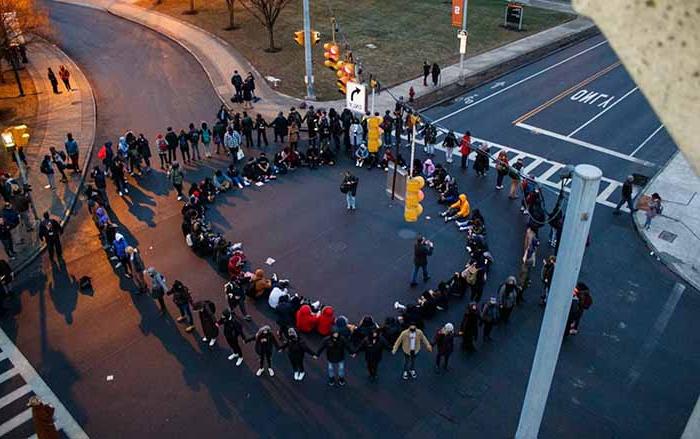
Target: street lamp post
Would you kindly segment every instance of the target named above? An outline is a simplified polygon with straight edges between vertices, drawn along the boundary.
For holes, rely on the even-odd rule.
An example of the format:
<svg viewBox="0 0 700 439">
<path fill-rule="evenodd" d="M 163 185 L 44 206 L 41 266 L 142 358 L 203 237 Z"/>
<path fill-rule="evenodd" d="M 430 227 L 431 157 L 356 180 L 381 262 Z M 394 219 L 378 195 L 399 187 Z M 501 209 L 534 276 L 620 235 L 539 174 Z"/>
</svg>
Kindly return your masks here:
<svg viewBox="0 0 700 439">
<path fill-rule="evenodd" d="M 464 85 L 464 78 L 465 74 L 464 69 L 464 61 L 466 52 L 467 26 L 468 0 L 463 0 L 462 11 L 462 21 L 461 38 L 464 38 L 465 41 L 460 41 L 460 66 L 459 81 L 460 85 Z"/>
<path fill-rule="evenodd" d="M 305 70 L 305 80 L 307 92 L 306 95 L 306 99 L 311 100 L 315 100 L 316 98 L 314 91 L 314 84 L 312 58 L 312 43 L 310 9 L 309 0 L 303 0 L 303 13 L 304 35 Z"/>
</svg>

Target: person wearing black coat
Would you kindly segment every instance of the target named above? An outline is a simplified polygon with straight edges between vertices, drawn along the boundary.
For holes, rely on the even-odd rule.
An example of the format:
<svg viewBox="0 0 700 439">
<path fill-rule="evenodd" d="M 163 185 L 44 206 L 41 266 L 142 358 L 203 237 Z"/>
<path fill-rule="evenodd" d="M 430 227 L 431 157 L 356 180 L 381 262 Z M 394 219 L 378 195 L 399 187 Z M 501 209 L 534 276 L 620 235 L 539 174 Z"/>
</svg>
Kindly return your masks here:
<svg viewBox="0 0 700 439">
<path fill-rule="evenodd" d="M 197 301 L 193 306 L 194 310 L 198 312 L 204 336 L 202 339 L 203 342 L 208 343 L 210 347 L 214 346 L 219 332 L 216 324 L 215 317 L 216 308 L 214 303 L 208 300 Z"/>
<path fill-rule="evenodd" d="M 229 309 L 233 314 L 235 307 L 239 308 L 246 321 L 251 321 L 251 316 L 247 312 L 245 305 L 245 292 L 239 282 L 234 278 L 233 278 L 224 285 L 224 293 L 226 297 Z"/>
<path fill-rule="evenodd" d="M 289 126 L 289 122 L 284 116 L 282 112 L 279 112 L 277 116 L 270 125 L 273 129 L 274 137 L 274 142 L 278 142 L 278 138 L 280 143 L 284 143 L 288 132 Z"/>
<path fill-rule="evenodd" d="M 475 351 L 475 343 L 478 337 L 479 315 L 478 307 L 476 302 L 471 302 L 468 306 L 463 316 L 460 327 L 459 334 L 462 338 L 462 351 Z"/>
<path fill-rule="evenodd" d="M 245 341 L 247 342 L 255 340 L 255 351 L 259 357 L 259 368 L 256 373 L 258 377 L 262 375 L 264 371 L 264 366 L 267 362 L 267 370 L 270 377 L 274 376 L 274 372 L 271 366 L 271 360 L 273 348 L 279 349 L 279 343 L 272 332 L 270 326 L 266 325 L 258 330 L 255 337 Z"/>
<path fill-rule="evenodd" d="M 138 153 L 144 161 L 146 165 L 145 172 L 150 172 L 151 168 L 150 158 L 152 156 L 148 141 L 143 134 L 139 134 L 139 135 L 136 141 L 137 151 Z"/>
<path fill-rule="evenodd" d="M 221 317 L 217 322 L 217 326 L 223 326 L 223 331 L 225 339 L 233 351 L 232 354 L 228 356 L 228 360 L 236 359 L 236 366 L 240 366 L 243 361 L 243 353 L 239 343 L 239 338 L 246 342 L 251 341 L 255 338 L 247 339 L 243 332 L 242 326 L 235 315 L 228 309 L 225 309 L 222 313 Z"/>
<path fill-rule="evenodd" d="M 316 353 L 312 351 L 298 335 L 294 328 L 289 328 L 287 331 L 287 341 L 280 347 L 280 351 L 286 349 L 294 372 L 294 381 L 302 381 L 305 375 L 304 366 L 304 354 L 312 355 L 315 360 L 317 358 Z"/>
<path fill-rule="evenodd" d="M 378 329 L 375 329 L 370 336 L 364 339 L 359 345 L 356 352 L 365 351 L 365 357 L 367 369 L 371 380 L 376 380 L 378 370 L 378 366 L 382 358 L 382 354 L 384 350 L 391 351 L 391 346 L 384 337 L 382 337 Z"/>
<path fill-rule="evenodd" d="M 389 344 L 393 346 L 393 344 L 399 336 L 402 330 L 401 326 L 395 317 L 387 317 L 382 325 L 379 330 L 381 334 Z"/>
<path fill-rule="evenodd" d="M 440 371 L 441 360 L 443 360 L 443 369 L 446 373 L 448 369 L 448 364 L 449 358 L 454 350 L 454 326 L 450 323 L 446 323 L 443 327 L 438 330 L 433 341 L 433 344 L 437 350 L 435 370 L 438 374 Z"/>
<path fill-rule="evenodd" d="M 326 337 L 322 340 L 321 346 L 316 355 L 319 356 L 326 350 L 326 354 L 328 367 L 328 385 L 333 387 L 336 383 L 341 386 L 345 386 L 345 355 L 346 351 L 354 356 L 350 348 L 349 343 L 345 338 L 341 337 L 335 328 L 334 331 L 330 336 Z"/>
<path fill-rule="evenodd" d="M 279 327 L 279 331 L 278 333 L 281 339 L 286 337 L 289 328 L 293 327 L 295 324 L 295 310 L 293 305 L 289 299 L 289 296 L 285 295 L 280 297 L 277 308 L 275 308 L 275 312 L 277 315 L 276 321 Z"/>
</svg>

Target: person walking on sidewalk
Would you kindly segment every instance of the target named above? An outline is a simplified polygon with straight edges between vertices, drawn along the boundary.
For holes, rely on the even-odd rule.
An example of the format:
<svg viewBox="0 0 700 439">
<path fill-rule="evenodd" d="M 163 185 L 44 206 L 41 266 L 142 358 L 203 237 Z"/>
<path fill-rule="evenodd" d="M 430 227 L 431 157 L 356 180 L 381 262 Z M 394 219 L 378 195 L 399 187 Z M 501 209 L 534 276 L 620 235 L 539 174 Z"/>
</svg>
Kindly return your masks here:
<svg viewBox="0 0 700 439">
<path fill-rule="evenodd" d="M 53 147 L 49 147 L 49 153 L 50 151 L 52 161 L 57 169 L 61 175 L 60 181 L 66 184 L 68 180 L 64 170 L 67 166 L 65 162 L 66 158 L 66 153 L 62 151 L 58 151 Z"/>
<path fill-rule="evenodd" d="M 614 215 L 620 215 L 620 209 L 622 205 L 626 203 L 631 215 L 638 210 L 633 207 L 633 184 L 634 178 L 632 175 L 628 175 L 622 186 L 621 191 L 621 198 L 614 209 L 613 212 Z"/>
<path fill-rule="evenodd" d="M 66 133 L 65 149 L 68 156 L 71 161 L 71 165 L 74 173 L 80 173 L 79 162 L 79 146 L 77 142 L 73 137 L 72 133 Z"/>
<path fill-rule="evenodd" d="M 39 227 L 39 239 L 47 245 L 50 259 L 53 261 L 54 255 L 55 254 L 59 260 L 62 260 L 62 249 L 60 237 L 63 231 L 62 227 L 58 221 L 50 217 L 49 212 L 44 212 L 42 220 Z"/>
<path fill-rule="evenodd" d="M 427 79 L 430 76 L 431 72 L 431 68 L 430 64 L 427 63 L 426 59 L 423 64 L 423 85 L 427 87 L 428 86 Z"/>
<path fill-rule="evenodd" d="M 66 67 L 64 66 L 66 65 L 61 65 L 59 68 L 59 76 L 63 83 L 67 91 L 72 91 L 72 88 L 70 82 L 70 73 Z"/>
<path fill-rule="evenodd" d="M 430 278 L 427 267 L 428 263 L 428 257 L 432 255 L 434 247 L 432 242 L 426 239 L 422 236 L 418 236 L 416 243 L 414 246 L 414 268 L 411 283 L 410 282 L 411 287 L 415 287 L 417 284 L 417 278 L 419 270 L 422 270 L 423 276 L 423 281 L 427 282 Z"/>
<path fill-rule="evenodd" d="M 60 92 L 58 89 L 58 81 L 55 74 L 54 73 L 50 67 L 49 66 L 47 75 L 52 87 L 54 95 L 55 94 L 60 94 Z"/>
<path fill-rule="evenodd" d="M 167 310 L 164 299 L 165 294 L 168 289 L 167 287 L 166 278 L 153 267 L 149 267 L 146 271 L 147 276 L 150 280 L 150 292 L 151 298 L 158 301 L 160 308 L 160 315 L 166 314 Z"/>
<path fill-rule="evenodd" d="M 169 172 L 169 178 L 171 182 L 177 193 L 177 200 L 179 201 L 183 200 L 184 196 L 183 191 L 182 193 L 183 188 L 184 176 L 179 164 L 177 161 L 174 161 Z"/>
<path fill-rule="evenodd" d="M 404 362 L 402 378 L 406 381 L 410 377 L 415 379 L 417 375 L 415 368 L 415 359 L 423 344 L 430 353 L 432 351 L 432 347 L 422 330 L 418 329 L 415 322 L 410 322 L 409 327 L 400 334 L 393 346 L 392 354 L 395 354 L 400 346 L 404 354 Z"/>
<path fill-rule="evenodd" d="M 242 103 L 242 96 L 243 80 L 238 71 L 234 69 L 234 73 L 231 78 L 231 82 L 234 87 L 235 91 L 234 97 L 230 100 L 235 103 Z"/>
<path fill-rule="evenodd" d="M 433 85 L 437 87 L 438 83 L 441 71 L 440 68 L 437 63 L 433 63 L 432 65 L 431 72 Z"/>
<path fill-rule="evenodd" d="M 649 201 L 648 205 L 648 209 L 646 212 L 646 218 L 644 226 L 644 230 L 649 230 L 653 218 L 663 213 L 662 199 L 658 193 L 653 193 Z"/>
<path fill-rule="evenodd" d="M 177 323 L 187 322 L 186 332 L 192 332 L 195 328 L 191 309 L 192 297 L 187 287 L 179 280 L 175 280 L 172 288 L 168 290 L 167 295 L 172 295 L 174 304 L 179 308 L 180 315 L 177 319 Z"/>
<path fill-rule="evenodd" d="M 347 209 L 349 211 L 354 211 L 356 208 L 356 200 L 357 188 L 359 181 L 359 179 L 346 170 L 343 182 L 341 184 L 341 192 L 345 193 L 346 197 Z"/>
<path fill-rule="evenodd" d="M 40 165 L 40 172 L 46 176 L 48 184 L 43 188 L 48 189 L 55 190 L 54 172 L 51 162 L 51 155 L 45 155 Z"/>
<path fill-rule="evenodd" d="M 326 350 L 328 377 L 328 385 L 333 386 L 337 385 L 342 386 L 346 385 L 345 377 L 345 352 L 352 353 L 348 341 L 340 335 L 337 327 L 333 326 L 333 331 L 331 335 L 324 338 L 316 355 L 318 357 Z"/>
</svg>

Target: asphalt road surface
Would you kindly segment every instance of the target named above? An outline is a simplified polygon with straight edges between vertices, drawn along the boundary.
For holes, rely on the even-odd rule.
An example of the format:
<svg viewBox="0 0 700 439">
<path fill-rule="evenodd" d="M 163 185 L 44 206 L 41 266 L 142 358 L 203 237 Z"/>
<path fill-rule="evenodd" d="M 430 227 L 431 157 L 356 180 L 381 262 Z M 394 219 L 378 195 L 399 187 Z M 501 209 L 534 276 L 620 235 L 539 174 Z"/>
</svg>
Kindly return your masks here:
<svg viewBox="0 0 700 439">
<path fill-rule="evenodd" d="M 245 364 L 238 369 L 226 359 L 229 351 L 222 340 L 211 350 L 169 318 L 160 317 L 151 298 L 133 295 L 133 282 L 120 276 L 100 246 L 84 205 L 80 203 L 64 237 L 66 266 L 50 264 L 45 256 L 23 274 L 15 289 L 14 315 L 3 320 L 2 327 L 91 437 L 268 437 L 327 436 L 450 437 L 467 434 L 510 438 L 514 433 L 543 313 L 536 303 L 539 281 L 528 292 L 529 301 L 515 312 L 509 326 L 496 328 L 493 344 L 483 344 L 474 356 L 455 352 L 448 377 L 432 373 L 433 354 L 420 353 L 418 381 L 405 383 L 400 378 L 401 359 L 385 355 L 378 384 L 367 381 L 361 357 L 348 360 L 348 385 L 342 390 L 325 386 L 325 361 L 307 359 L 307 379 L 294 383 L 285 354 L 274 354 L 275 377 L 256 378 L 257 359 L 250 345 L 244 346 Z M 679 298 L 670 293 L 678 279 L 649 255 L 627 217 L 613 217 L 603 203 L 597 210 L 581 277 L 593 288 L 594 306 L 585 314 L 580 333 L 563 346 L 540 437 L 581 434 L 587 437 L 678 437 L 697 397 L 698 336 L 693 319 L 700 309 L 697 292 L 689 289 Z M 430 265 L 433 285 L 464 265 L 463 239 L 453 225 L 438 221 L 439 206 L 429 190 L 422 219 L 414 225 L 403 223 L 401 206 L 390 206 L 384 193 L 385 173 L 357 170 L 345 159 L 338 166 L 312 171 L 302 169 L 275 182 L 220 197 L 208 213 L 211 223 L 231 240 L 242 241 L 251 263 L 291 279 L 294 290 L 332 305 L 355 322 L 366 313 L 380 320 L 391 314 L 393 301 L 412 301 L 423 289 L 409 289 L 413 235 L 423 232 L 437 244 Z M 166 127 L 212 119 L 218 103 L 201 69 L 183 50 L 151 32 L 98 11 L 52 3 L 51 14 L 62 47 L 85 69 L 98 98 L 98 142 L 115 139 L 128 128 L 152 138 Z M 513 120 L 616 61 L 605 43 L 557 67 L 526 82 L 530 89 L 512 87 L 482 103 L 494 104 L 514 91 L 522 92 L 488 108 L 481 104 L 442 119 L 446 128 L 469 129 L 477 136 L 552 162 L 596 161 L 610 179 L 618 181 L 629 171 L 652 169 L 667 160 L 674 148 L 656 145 L 665 134 L 663 129 L 635 154 L 622 141 L 608 142 L 593 130 L 581 140 L 653 163 L 650 167 L 511 124 Z M 119 200 L 110 186 L 113 214 L 130 244 L 139 245 L 147 265 L 154 265 L 169 278 L 183 280 L 198 298 L 210 298 L 223 310 L 222 277 L 205 261 L 187 250 L 180 229 L 179 205 L 160 171 L 133 180 L 129 196 Z M 490 245 L 497 259 L 484 296 L 492 295 L 504 277 L 516 271 L 525 223 L 515 204 L 493 189 L 493 175 L 478 181 L 471 172 L 459 176 L 460 185 L 486 217 Z M 590 40 L 482 87 L 494 93 L 601 42 Z M 564 97 L 522 122 L 566 136 L 596 113 L 584 113 L 576 122 L 537 118 L 569 110 L 552 111 L 556 105 L 584 105 Z M 360 177 L 358 211 L 348 215 L 338 187 L 343 169 L 350 169 Z M 428 337 L 445 321 L 458 323 L 466 302 L 452 301 L 449 309 L 427 324 Z M 224 156 L 188 168 L 187 180 L 196 181 L 227 162 Z M 245 326 L 249 334 L 272 320 L 266 304 L 250 304 L 254 322 Z M 428 114 L 437 119 L 464 108 L 464 97 L 451 106 L 433 109 Z M 93 277 L 94 293 L 79 292 L 75 280 L 84 274 Z M 595 88 L 621 98 L 629 89 L 623 74 L 615 88 Z M 631 95 L 588 126 L 592 129 L 625 103 Z M 633 144 L 647 127 L 624 133 Z M 277 261 L 270 268 L 262 262 L 270 256 Z M 318 347 L 318 338 L 310 337 L 309 344 Z M 648 128 L 655 130 L 653 114 Z"/>
</svg>

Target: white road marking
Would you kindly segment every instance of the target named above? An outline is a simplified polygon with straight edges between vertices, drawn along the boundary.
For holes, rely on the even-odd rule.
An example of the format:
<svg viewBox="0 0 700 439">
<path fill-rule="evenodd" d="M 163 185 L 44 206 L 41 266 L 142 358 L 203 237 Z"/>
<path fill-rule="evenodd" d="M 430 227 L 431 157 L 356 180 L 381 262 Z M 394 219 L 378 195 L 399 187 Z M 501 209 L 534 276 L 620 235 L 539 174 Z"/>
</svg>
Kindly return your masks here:
<svg viewBox="0 0 700 439">
<path fill-rule="evenodd" d="M 550 178 L 556 173 L 564 167 L 564 164 L 554 163 L 549 169 L 539 176 L 538 175 L 538 180 L 549 181 Z"/>
<path fill-rule="evenodd" d="M 516 126 L 532 132 L 536 134 L 540 134 L 580 146 L 592 150 L 618 158 L 635 163 L 648 167 L 655 167 L 653 163 L 643 160 L 638 159 L 629 155 L 587 142 L 537 127 L 523 123 L 518 123 Z"/>
<path fill-rule="evenodd" d="M 629 371 L 627 384 L 628 388 L 633 387 L 636 382 L 640 377 L 649 359 L 655 350 L 672 316 L 675 309 L 679 302 L 686 287 L 680 283 L 676 283 L 661 312 L 645 341 L 638 356 Z"/>
<path fill-rule="evenodd" d="M 30 408 L 27 408 L 18 415 L 10 419 L 1 425 L 0 426 L 0 436 L 3 436 L 9 433 L 16 428 L 32 419 L 32 413 Z"/>
<path fill-rule="evenodd" d="M 19 373 L 20 372 L 14 367 L 9 370 L 1 374 L 0 375 L 0 383 L 2 383 L 6 381 Z"/>
<path fill-rule="evenodd" d="M 26 383 L 26 384 L 13 392 L 0 398 L 0 407 L 31 391 L 44 401 L 52 405 L 55 409 L 55 419 L 56 423 L 68 438 L 87 439 L 87 435 L 44 381 L 24 356 L 4 332 L 0 328 L 0 358 L 7 358 L 17 370 Z M 22 417 L 26 415 L 26 411 L 8 421 L 0 427 L 11 426 L 18 422 L 13 428 L 25 422 Z M 15 393 L 25 392 L 16 397 Z M 29 409 L 29 419 L 31 419 L 31 412 Z M 3 402 L 12 398 L 9 402 Z"/>
<path fill-rule="evenodd" d="M 618 187 L 622 186 L 616 182 L 610 182 L 607 186 L 598 196 L 596 200 L 598 202 L 607 201 L 608 199 L 612 194 Z"/>
<path fill-rule="evenodd" d="M 549 71 L 578 57 L 607 43 L 607 41 L 602 41 L 567 58 L 543 69 L 499 90 L 476 101 L 464 107 L 454 111 L 433 121 L 434 124 L 453 116 L 477 105 L 517 86 Z"/>
<path fill-rule="evenodd" d="M 25 384 L 7 394 L 3 395 L 0 399 L 0 408 L 4 407 L 30 392 L 32 391 L 31 387 L 27 384 Z"/>
<path fill-rule="evenodd" d="M 630 155 L 630 156 L 634 156 L 637 152 L 649 142 L 660 130 L 664 128 L 664 124 L 661 124 L 658 128 L 647 137 Z"/>
<path fill-rule="evenodd" d="M 537 167 L 545 161 L 542 159 L 536 159 L 531 163 L 524 168 L 523 168 L 522 172 L 525 174 L 529 174 Z"/>
<path fill-rule="evenodd" d="M 638 90 L 638 87 L 634 87 L 634 88 L 630 90 L 621 97 L 611 105 L 607 107 L 586 122 L 580 126 L 570 133 L 569 132 L 568 138 L 574 135 L 581 130 L 596 120 L 630 95 Z"/>
</svg>

